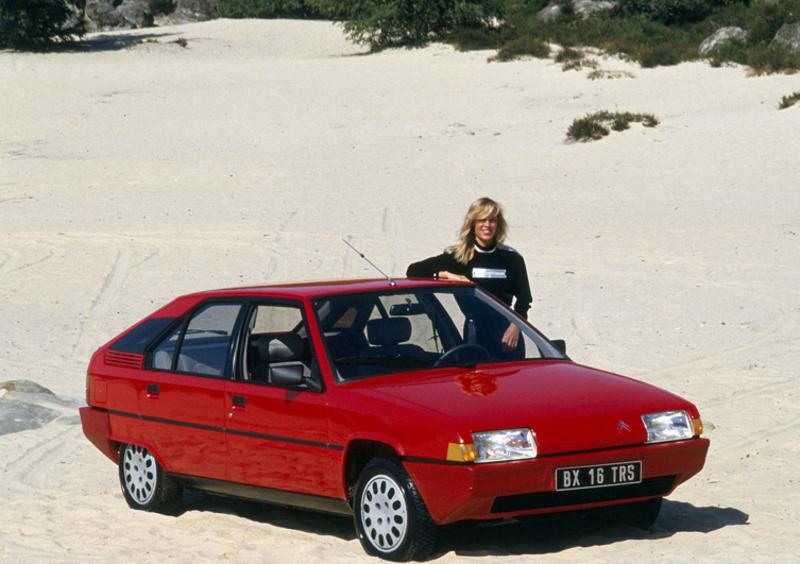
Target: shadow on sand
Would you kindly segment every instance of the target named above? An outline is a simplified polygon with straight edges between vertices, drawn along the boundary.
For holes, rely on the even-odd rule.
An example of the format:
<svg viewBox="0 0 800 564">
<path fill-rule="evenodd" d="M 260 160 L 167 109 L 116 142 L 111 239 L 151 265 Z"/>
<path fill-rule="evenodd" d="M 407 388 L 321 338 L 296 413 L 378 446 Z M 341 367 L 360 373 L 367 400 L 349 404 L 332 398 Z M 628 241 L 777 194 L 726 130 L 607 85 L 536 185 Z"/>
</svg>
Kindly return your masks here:
<svg viewBox="0 0 800 564">
<path fill-rule="evenodd" d="M 123 50 L 142 43 L 158 43 L 174 41 L 181 34 L 170 31 L 158 31 L 158 28 L 148 28 L 148 32 L 143 32 L 139 30 L 118 32 L 102 32 L 86 37 L 77 40 L 54 44 L 31 50 L 35 53 L 81 53 Z"/>
<path fill-rule="evenodd" d="M 434 560 L 451 552 L 460 556 L 469 557 L 557 553 L 575 547 L 602 546 L 624 541 L 637 540 L 643 541 L 667 538 L 677 533 L 692 532 L 709 533 L 729 526 L 748 525 L 749 515 L 734 508 L 708 507 L 696 507 L 689 503 L 664 500 L 660 515 L 655 525 L 647 530 L 611 523 L 605 520 L 571 516 L 561 518 L 490 525 L 481 525 L 473 523 L 462 523 L 441 527 Z M 331 536 L 348 541 L 356 539 L 353 522 L 351 518 L 288 508 L 229 498 L 187 490 L 184 494 L 181 513 L 193 511 L 227 513 L 257 522 L 318 535 Z"/>
</svg>

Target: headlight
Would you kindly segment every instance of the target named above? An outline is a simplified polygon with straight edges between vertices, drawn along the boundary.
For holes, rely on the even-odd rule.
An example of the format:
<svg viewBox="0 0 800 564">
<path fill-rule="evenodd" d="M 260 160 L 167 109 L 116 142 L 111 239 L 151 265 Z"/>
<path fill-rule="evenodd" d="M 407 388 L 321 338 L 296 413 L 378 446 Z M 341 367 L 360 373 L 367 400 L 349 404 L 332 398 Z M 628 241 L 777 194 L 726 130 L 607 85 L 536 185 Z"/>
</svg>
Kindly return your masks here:
<svg viewBox="0 0 800 564">
<path fill-rule="evenodd" d="M 642 419 L 648 434 L 647 443 L 653 443 L 691 439 L 694 435 L 694 426 L 691 419 L 686 411 L 681 410 L 642 415 Z"/>
<path fill-rule="evenodd" d="M 513 429 L 472 433 L 473 440 L 477 451 L 475 462 L 479 463 L 529 459 L 535 458 L 537 454 L 537 447 L 532 433 L 529 428 Z"/>
</svg>

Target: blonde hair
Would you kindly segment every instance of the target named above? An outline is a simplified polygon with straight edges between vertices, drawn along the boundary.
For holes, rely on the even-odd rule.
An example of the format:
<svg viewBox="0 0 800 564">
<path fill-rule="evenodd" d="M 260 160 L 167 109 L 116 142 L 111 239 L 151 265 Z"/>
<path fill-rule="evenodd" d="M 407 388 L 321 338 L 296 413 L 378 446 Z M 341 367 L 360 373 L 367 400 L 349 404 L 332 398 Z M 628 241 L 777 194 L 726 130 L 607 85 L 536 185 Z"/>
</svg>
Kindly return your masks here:
<svg viewBox="0 0 800 564">
<path fill-rule="evenodd" d="M 488 197 L 478 199 L 472 203 L 465 217 L 459 236 L 460 243 L 446 248 L 445 252 L 453 255 L 460 264 L 467 264 L 474 256 L 476 240 L 474 229 L 474 222 L 496 216 L 497 220 L 497 227 L 494 240 L 496 247 L 500 247 L 504 242 L 508 232 L 508 227 L 504 217 L 501 205 Z"/>
</svg>

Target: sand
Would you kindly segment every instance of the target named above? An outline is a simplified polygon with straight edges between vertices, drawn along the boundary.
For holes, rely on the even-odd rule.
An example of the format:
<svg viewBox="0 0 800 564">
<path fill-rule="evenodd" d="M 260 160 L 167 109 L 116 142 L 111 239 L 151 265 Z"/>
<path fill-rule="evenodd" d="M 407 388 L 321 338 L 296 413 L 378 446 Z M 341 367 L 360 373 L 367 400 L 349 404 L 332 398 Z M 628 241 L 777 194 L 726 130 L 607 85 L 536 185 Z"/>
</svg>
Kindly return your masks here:
<svg viewBox="0 0 800 564">
<path fill-rule="evenodd" d="M 530 320 L 551 338 L 565 338 L 573 360 L 641 379 L 685 396 L 699 407 L 712 445 L 705 470 L 669 497 L 652 531 L 567 525 L 446 531 L 436 562 L 798 562 L 800 427 L 800 253 L 800 106 L 778 111 L 780 98 L 800 90 L 800 76 L 748 77 L 743 67 L 714 69 L 701 62 L 651 70 L 600 57 L 600 69 L 628 73 L 617 79 L 588 80 L 586 70 L 565 72 L 550 59 L 487 64 L 491 51 L 459 53 L 443 45 L 373 54 L 347 41 L 339 27 L 324 22 L 226 21 L 88 36 L 88 49 L 46 54 L 0 53 L 0 381 L 29 380 L 54 392 L 60 410 L 43 427 L 0 435 L 0 562 L 82 562 L 368 562 L 347 519 L 197 494 L 186 495 L 184 511 L 176 518 L 131 511 L 119 491 L 115 466 L 86 441 L 74 416 L 84 393 L 86 364 L 94 349 L 178 294 L 205 289 L 286 281 L 372 277 L 375 272 L 340 240 L 345 237 L 390 275 L 403 276 L 408 262 L 436 253 L 453 241 L 466 208 L 477 197 L 488 195 L 504 203 L 512 230 L 508 242 L 526 257 L 534 299 Z M 661 123 L 650 130 L 639 125 L 592 143 L 566 143 L 566 131 L 574 119 L 599 110 L 652 113 Z M 0 408 L 20 407 L 17 391 Z"/>
</svg>

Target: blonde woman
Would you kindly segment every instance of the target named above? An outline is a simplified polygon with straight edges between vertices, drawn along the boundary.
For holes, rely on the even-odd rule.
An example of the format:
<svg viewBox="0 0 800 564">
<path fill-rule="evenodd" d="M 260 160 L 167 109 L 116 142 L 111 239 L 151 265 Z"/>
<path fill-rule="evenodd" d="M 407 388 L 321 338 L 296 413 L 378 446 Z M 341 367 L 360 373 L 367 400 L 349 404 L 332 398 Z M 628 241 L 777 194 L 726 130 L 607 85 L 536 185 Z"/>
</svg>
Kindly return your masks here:
<svg viewBox="0 0 800 564">
<path fill-rule="evenodd" d="M 407 277 L 467 280 L 474 282 L 514 309 L 521 317 L 526 317 L 532 300 L 525 262 L 522 256 L 511 248 L 503 246 L 508 230 L 501 205 L 487 197 L 474 201 L 467 212 L 459 237 L 460 242 L 445 249 L 443 254 L 408 265 Z M 520 330 L 512 324 L 502 336 L 503 351 L 507 352 L 516 349 Z"/>
</svg>

